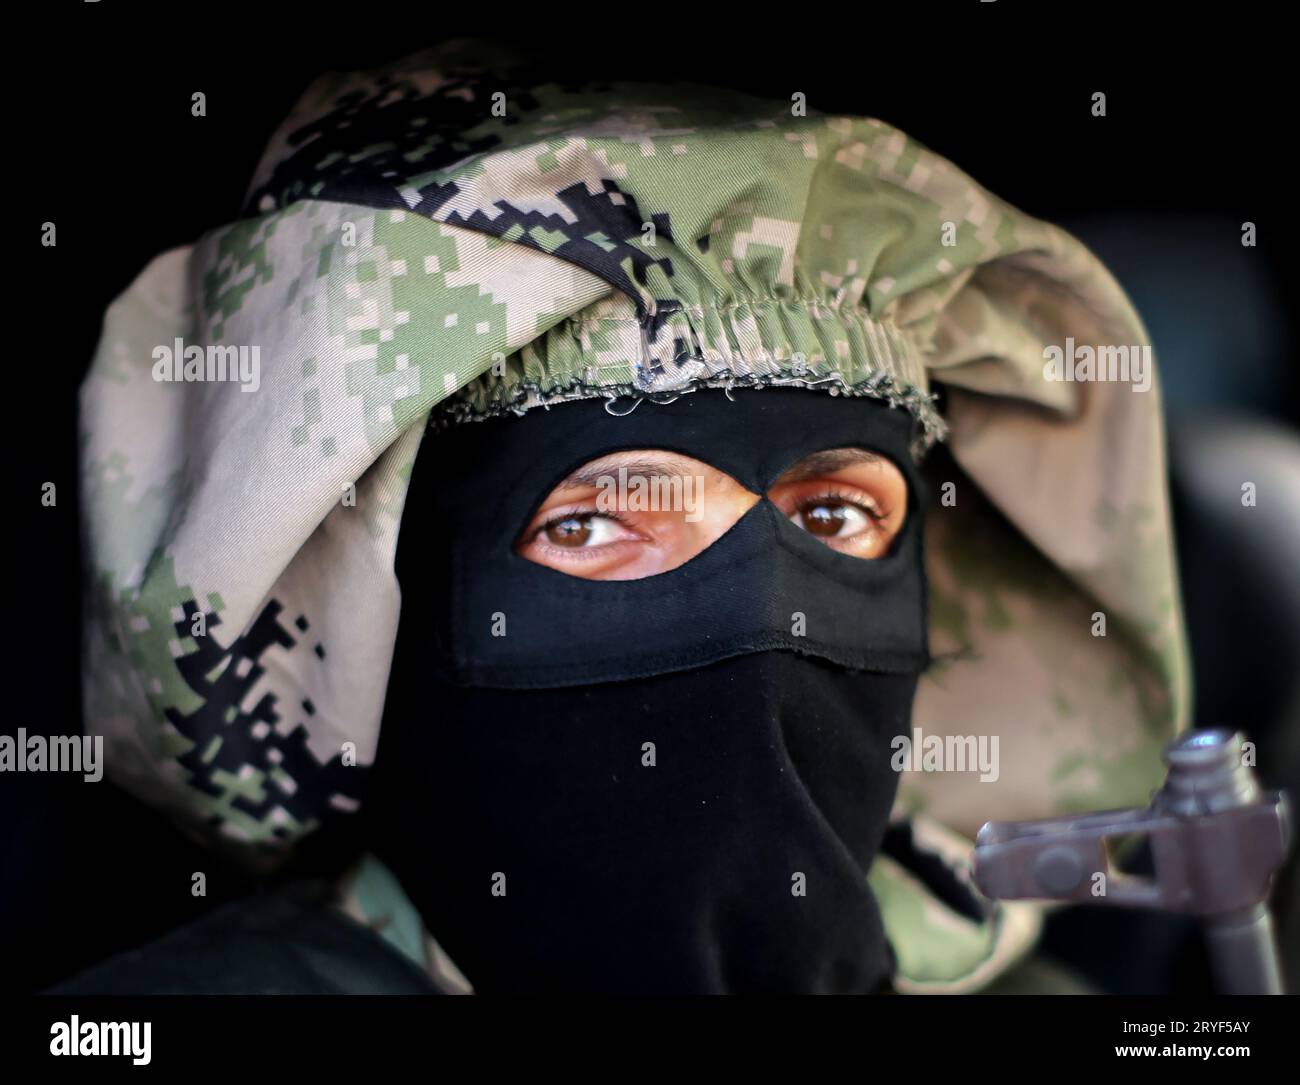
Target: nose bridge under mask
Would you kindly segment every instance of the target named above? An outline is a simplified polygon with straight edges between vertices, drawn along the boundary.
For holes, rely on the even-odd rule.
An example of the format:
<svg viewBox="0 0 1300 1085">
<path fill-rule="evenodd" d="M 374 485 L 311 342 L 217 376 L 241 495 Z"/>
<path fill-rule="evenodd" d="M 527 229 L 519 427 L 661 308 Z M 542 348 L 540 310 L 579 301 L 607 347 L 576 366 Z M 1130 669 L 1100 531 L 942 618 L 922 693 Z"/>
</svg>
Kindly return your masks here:
<svg viewBox="0 0 1300 1085">
<path fill-rule="evenodd" d="M 651 676 L 752 652 L 785 649 L 864 671 L 917 674 L 927 662 L 919 480 L 910 456 L 911 418 L 906 412 L 872 400 L 833 397 L 805 390 L 743 390 L 732 399 L 718 391 L 698 391 L 669 404 L 644 403 L 629 415 L 610 415 L 603 400 L 578 401 L 518 417 L 464 425 L 427 437 L 415 466 L 398 544 L 397 571 L 404 597 L 439 600 L 429 628 L 431 662 L 441 679 L 457 684 L 495 688 L 544 688 Z M 889 554 L 873 561 L 837 553 L 791 523 L 764 497 L 708 548 L 675 569 L 637 580 L 595 581 L 569 575 L 524 559 L 513 550 L 516 537 L 555 485 L 576 467 L 615 451 L 654 449 L 681 453 L 709 464 L 760 496 L 788 469 L 811 453 L 838 447 L 861 447 L 886 455 L 908 482 L 908 516 Z"/>
</svg>

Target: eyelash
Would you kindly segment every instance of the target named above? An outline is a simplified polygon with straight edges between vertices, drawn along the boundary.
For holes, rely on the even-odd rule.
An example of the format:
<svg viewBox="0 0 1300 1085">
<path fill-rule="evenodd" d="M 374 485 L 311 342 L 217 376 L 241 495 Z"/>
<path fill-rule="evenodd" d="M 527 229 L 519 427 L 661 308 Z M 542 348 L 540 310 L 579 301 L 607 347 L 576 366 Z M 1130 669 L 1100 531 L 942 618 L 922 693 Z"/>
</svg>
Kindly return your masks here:
<svg viewBox="0 0 1300 1085">
<path fill-rule="evenodd" d="M 540 534 L 560 523 L 569 519 L 593 519 L 597 517 L 614 521 L 619 523 L 626 527 L 630 526 L 625 518 L 616 512 L 604 510 L 587 509 L 580 506 L 576 506 L 571 509 L 559 511 L 538 526 L 534 534 Z"/>
<path fill-rule="evenodd" d="M 819 504 L 830 502 L 848 505 L 858 509 L 877 525 L 884 523 L 890 515 L 872 504 L 868 504 L 853 495 L 830 486 L 825 491 L 802 499 L 796 507 L 796 511 L 802 512 Z M 541 540 L 550 529 L 568 519 L 593 519 L 598 517 L 616 522 L 629 529 L 631 525 L 626 518 L 614 511 L 592 510 L 579 505 L 559 510 L 536 528 L 532 535 L 532 541 Z M 585 552 L 590 554 L 603 548 L 597 547 L 589 551 L 584 548 L 566 549 L 562 551 L 568 559 L 577 558 Z M 543 541 L 543 545 L 552 550 L 561 550 Z"/>
<path fill-rule="evenodd" d="M 600 518 L 616 522 L 631 530 L 631 525 L 626 518 L 616 512 L 610 511 L 587 509 L 579 505 L 566 510 L 562 508 L 537 527 L 530 537 L 530 541 L 537 542 L 548 551 L 559 553 L 567 560 L 583 560 L 598 557 L 600 552 L 605 547 L 585 548 L 561 548 L 549 543 L 545 538 L 546 531 L 568 519 L 591 519 Z"/>
<path fill-rule="evenodd" d="M 889 518 L 889 512 L 880 510 L 875 504 L 867 504 L 854 495 L 830 487 L 824 492 L 801 499 L 795 509 L 800 512 L 824 503 L 836 503 L 848 505 L 860 509 L 874 524 L 881 524 Z"/>
</svg>

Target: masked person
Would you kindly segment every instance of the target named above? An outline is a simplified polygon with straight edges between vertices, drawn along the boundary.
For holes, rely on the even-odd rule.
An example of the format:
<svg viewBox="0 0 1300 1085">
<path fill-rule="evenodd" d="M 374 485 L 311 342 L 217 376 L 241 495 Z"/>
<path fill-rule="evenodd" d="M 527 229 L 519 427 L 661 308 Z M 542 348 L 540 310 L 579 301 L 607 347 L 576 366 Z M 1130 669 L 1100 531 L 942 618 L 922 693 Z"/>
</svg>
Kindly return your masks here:
<svg viewBox="0 0 1300 1085">
<path fill-rule="evenodd" d="M 370 801 L 378 851 L 407 886 L 445 951 L 472 976 L 476 989 L 871 991 L 889 975 L 883 929 L 865 876 L 884 835 L 897 783 L 890 742 L 908 731 L 915 680 L 927 662 L 919 509 L 909 510 L 911 416 L 884 404 L 788 388 L 700 393 L 612 416 L 597 399 L 427 437 L 407 501 L 396 569 L 405 608 Z M 660 484 L 659 493 L 601 500 L 600 480 L 628 479 Z M 697 530 L 671 499 L 698 479 Z M 463 830 L 430 843 L 428 824 L 458 824 Z M 576 467 L 555 491 L 548 484 Z"/>
<path fill-rule="evenodd" d="M 274 859 L 330 820 L 363 818 L 372 852 L 340 887 L 343 911 L 373 926 L 441 990 L 634 992 L 956 992 L 983 989 L 1033 950 L 1039 910 L 984 901 L 969 880 L 970 837 L 982 821 L 1142 803 L 1160 778 L 1160 745 L 1185 722 L 1187 678 L 1166 504 L 1159 400 L 1144 330 L 1118 286 L 1074 239 L 1003 204 L 945 161 L 880 121 L 811 115 L 733 92 L 628 84 L 581 87 L 482 47 L 456 44 L 313 86 L 272 142 L 250 190 L 249 217 L 157 259 L 113 307 L 84 393 L 86 521 L 92 570 L 86 682 L 89 729 L 105 733 L 113 778 L 229 847 Z"/>
</svg>

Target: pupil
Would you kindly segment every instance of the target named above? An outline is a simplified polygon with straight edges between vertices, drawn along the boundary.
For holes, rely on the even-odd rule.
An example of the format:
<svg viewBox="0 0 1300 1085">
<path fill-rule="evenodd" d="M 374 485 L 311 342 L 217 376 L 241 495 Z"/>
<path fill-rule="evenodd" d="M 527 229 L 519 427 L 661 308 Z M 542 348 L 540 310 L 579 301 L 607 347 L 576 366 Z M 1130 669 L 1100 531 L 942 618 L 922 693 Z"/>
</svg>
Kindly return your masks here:
<svg viewBox="0 0 1300 1085">
<path fill-rule="evenodd" d="M 832 537 L 838 534 L 845 523 L 846 517 L 845 509 L 841 506 L 816 505 L 804 511 L 805 529 L 815 536 Z"/>
<path fill-rule="evenodd" d="M 586 518 L 580 517 L 568 517 L 548 527 L 547 534 L 549 541 L 556 545 L 564 547 L 580 547 L 589 539 L 591 532 L 590 524 Z"/>
</svg>

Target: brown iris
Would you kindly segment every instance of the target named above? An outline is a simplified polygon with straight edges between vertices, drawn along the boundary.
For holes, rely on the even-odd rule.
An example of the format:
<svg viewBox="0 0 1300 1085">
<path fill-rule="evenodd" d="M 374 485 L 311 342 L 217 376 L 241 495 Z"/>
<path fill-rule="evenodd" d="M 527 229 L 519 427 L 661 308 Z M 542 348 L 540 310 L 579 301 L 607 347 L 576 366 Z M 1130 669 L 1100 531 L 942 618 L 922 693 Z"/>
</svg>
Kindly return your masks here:
<svg viewBox="0 0 1300 1085">
<path fill-rule="evenodd" d="M 585 546 L 591 535 L 590 517 L 570 516 L 550 524 L 545 531 L 548 541 L 557 546 L 575 548 Z"/>
<path fill-rule="evenodd" d="M 675 569 L 712 546 L 762 498 L 716 467 L 679 453 L 654 448 L 613 452 L 585 462 L 551 490 L 516 543 L 516 552 L 529 560 L 567 574 L 591 580 L 637 580 Z M 821 544 L 846 556 L 866 560 L 885 557 L 905 518 L 908 485 L 900 469 L 883 454 L 848 446 L 811 453 L 788 469 L 768 487 L 767 497 L 780 515 Z M 632 483 L 681 480 L 680 490 L 650 490 L 648 502 Z M 614 511 L 604 502 L 622 497 L 626 472 L 628 501 Z M 607 484 L 618 480 L 612 494 Z"/>
<path fill-rule="evenodd" d="M 840 505 L 816 504 L 806 507 L 802 510 L 805 529 L 811 534 L 822 537 L 833 537 L 838 535 L 843 528 L 847 518 L 846 506 Z"/>
</svg>

